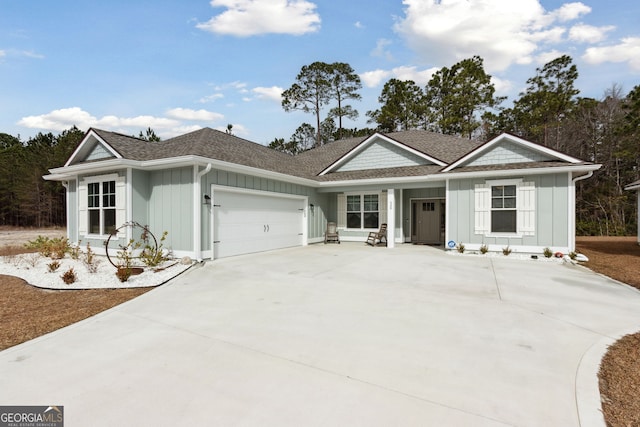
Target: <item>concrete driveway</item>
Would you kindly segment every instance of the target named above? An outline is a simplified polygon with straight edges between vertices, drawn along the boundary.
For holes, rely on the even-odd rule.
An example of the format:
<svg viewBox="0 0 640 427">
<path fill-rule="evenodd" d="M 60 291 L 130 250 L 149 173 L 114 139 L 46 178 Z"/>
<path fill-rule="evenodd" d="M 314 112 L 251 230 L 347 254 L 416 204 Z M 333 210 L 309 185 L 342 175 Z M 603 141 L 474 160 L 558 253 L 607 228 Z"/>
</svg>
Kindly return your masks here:
<svg viewBox="0 0 640 427">
<path fill-rule="evenodd" d="M 502 258 L 448 255 L 432 247 L 403 245 L 391 250 L 344 243 L 340 245 L 318 245 L 221 260 L 195 268 L 166 285 L 100 315 L 0 353 L 0 405 L 64 405 L 66 426 L 158 425 L 329 426 L 412 426 L 571 426 L 602 425 L 596 374 L 601 357 L 607 346 L 624 333 L 640 330 L 640 292 L 577 266 Z"/>
</svg>

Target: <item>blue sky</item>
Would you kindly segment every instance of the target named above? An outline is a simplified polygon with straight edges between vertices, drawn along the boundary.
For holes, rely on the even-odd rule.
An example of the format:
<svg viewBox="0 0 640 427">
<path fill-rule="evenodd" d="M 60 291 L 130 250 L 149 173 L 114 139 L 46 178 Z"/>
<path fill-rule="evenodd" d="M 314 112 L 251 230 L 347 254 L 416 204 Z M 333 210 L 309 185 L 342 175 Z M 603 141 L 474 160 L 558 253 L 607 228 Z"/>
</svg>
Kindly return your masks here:
<svg viewBox="0 0 640 427">
<path fill-rule="evenodd" d="M 0 131 L 27 139 L 39 132 L 59 132 L 75 124 L 83 130 L 93 127 L 136 135 L 150 126 L 164 139 L 206 126 L 222 130 L 232 123 L 234 134 L 266 145 L 276 137 L 288 139 L 302 122 L 314 123 L 314 115 L 297 112 L 287 113 L 281 108 L 280 93 L 292 85 L 302 66 L 316 61 L 349 63 L 363 80 L 362 100 L 353 103 L 361 117 L 344 123 L 345 127 L 367 127 L 365 112 L 379 108 L 377 99 L 385 82 L 392 78 L 411 79 L 424 86 L 434 71 L 477 54 L 484 58 L 486 71 L 493 76 L 499 94 L 514 100 L 538 67 L 563 54 L 572 56 L 580 74 L 577 84 L 581 96 L 600 98 L 615 82 L 625 94 L 640 82 L 640 3 L 636 0 L 586 0 L 582 2 L 535 0 L 352 0 L 343 3 L 332 0 L 114 0 L 97 2 L 81 0 L 1 0 L 0 5 Z"/>
</svg>

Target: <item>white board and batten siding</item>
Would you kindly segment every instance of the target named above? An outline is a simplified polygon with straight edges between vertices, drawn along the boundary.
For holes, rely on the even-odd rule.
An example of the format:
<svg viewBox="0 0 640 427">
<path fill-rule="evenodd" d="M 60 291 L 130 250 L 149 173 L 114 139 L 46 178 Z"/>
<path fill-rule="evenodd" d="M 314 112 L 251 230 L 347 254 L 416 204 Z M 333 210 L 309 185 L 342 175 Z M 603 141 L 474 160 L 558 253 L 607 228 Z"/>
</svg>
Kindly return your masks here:
<svg viewBox="0 0 640 427">
<path fill-rule="evenodd" d="M 211 202 L 213 257 L 215 259 L 245 254 L 306 245 L 307 241 L 307 208 L 307 197 L 256 190 L 250 190 L 219 186 L 213 185 L 211 189 Z"/>
</svg>

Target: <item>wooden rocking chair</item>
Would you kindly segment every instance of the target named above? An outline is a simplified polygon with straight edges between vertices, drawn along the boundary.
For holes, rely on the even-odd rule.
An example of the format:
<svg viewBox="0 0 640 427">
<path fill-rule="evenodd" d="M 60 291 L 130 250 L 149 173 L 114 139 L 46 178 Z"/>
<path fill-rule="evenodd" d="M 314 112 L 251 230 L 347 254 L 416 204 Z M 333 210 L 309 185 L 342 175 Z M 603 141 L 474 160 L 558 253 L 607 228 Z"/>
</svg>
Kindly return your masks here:
<svg viewBox="0 0 640 427">
<path fill-rule="evenodd" d="M 367 239 L 366 244 L 368 244 L 375 247 L 377 243 L 382 243 L 383 239 L 386 247 L 387 241 L 387 223 L 382 223 L 378 232 L 370 232 Z"/>
<path fill-rule="evenodd" d="M 340 245 L 340 240 L 338 231 L 337 230 L 337 226 L 335 222 L 328 222 L 327 225 L 325 233 L 324 242 L 325 244 L 329 242 L 336 242 Z"/>
</svg>

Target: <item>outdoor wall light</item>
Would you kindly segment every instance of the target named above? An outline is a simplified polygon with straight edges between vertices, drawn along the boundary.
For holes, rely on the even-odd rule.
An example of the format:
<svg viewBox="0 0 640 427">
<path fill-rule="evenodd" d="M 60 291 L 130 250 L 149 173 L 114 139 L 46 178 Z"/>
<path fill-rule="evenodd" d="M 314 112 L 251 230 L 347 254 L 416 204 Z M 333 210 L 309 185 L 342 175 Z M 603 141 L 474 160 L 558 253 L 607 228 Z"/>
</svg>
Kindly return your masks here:
<svg viewBox="0 0 640 427">
<path fill-rule="evenodd" d="M 309 205 L 311 213 L 314 213 L 314 204 L 311 204 Z"/>
<path fill-rule="evenodd" d="M 205 194 L 204 195 L 204 204 L 206 205 L 210 205 L 211 203 L 211 197 L 209 195 Z"/>
</svg>

